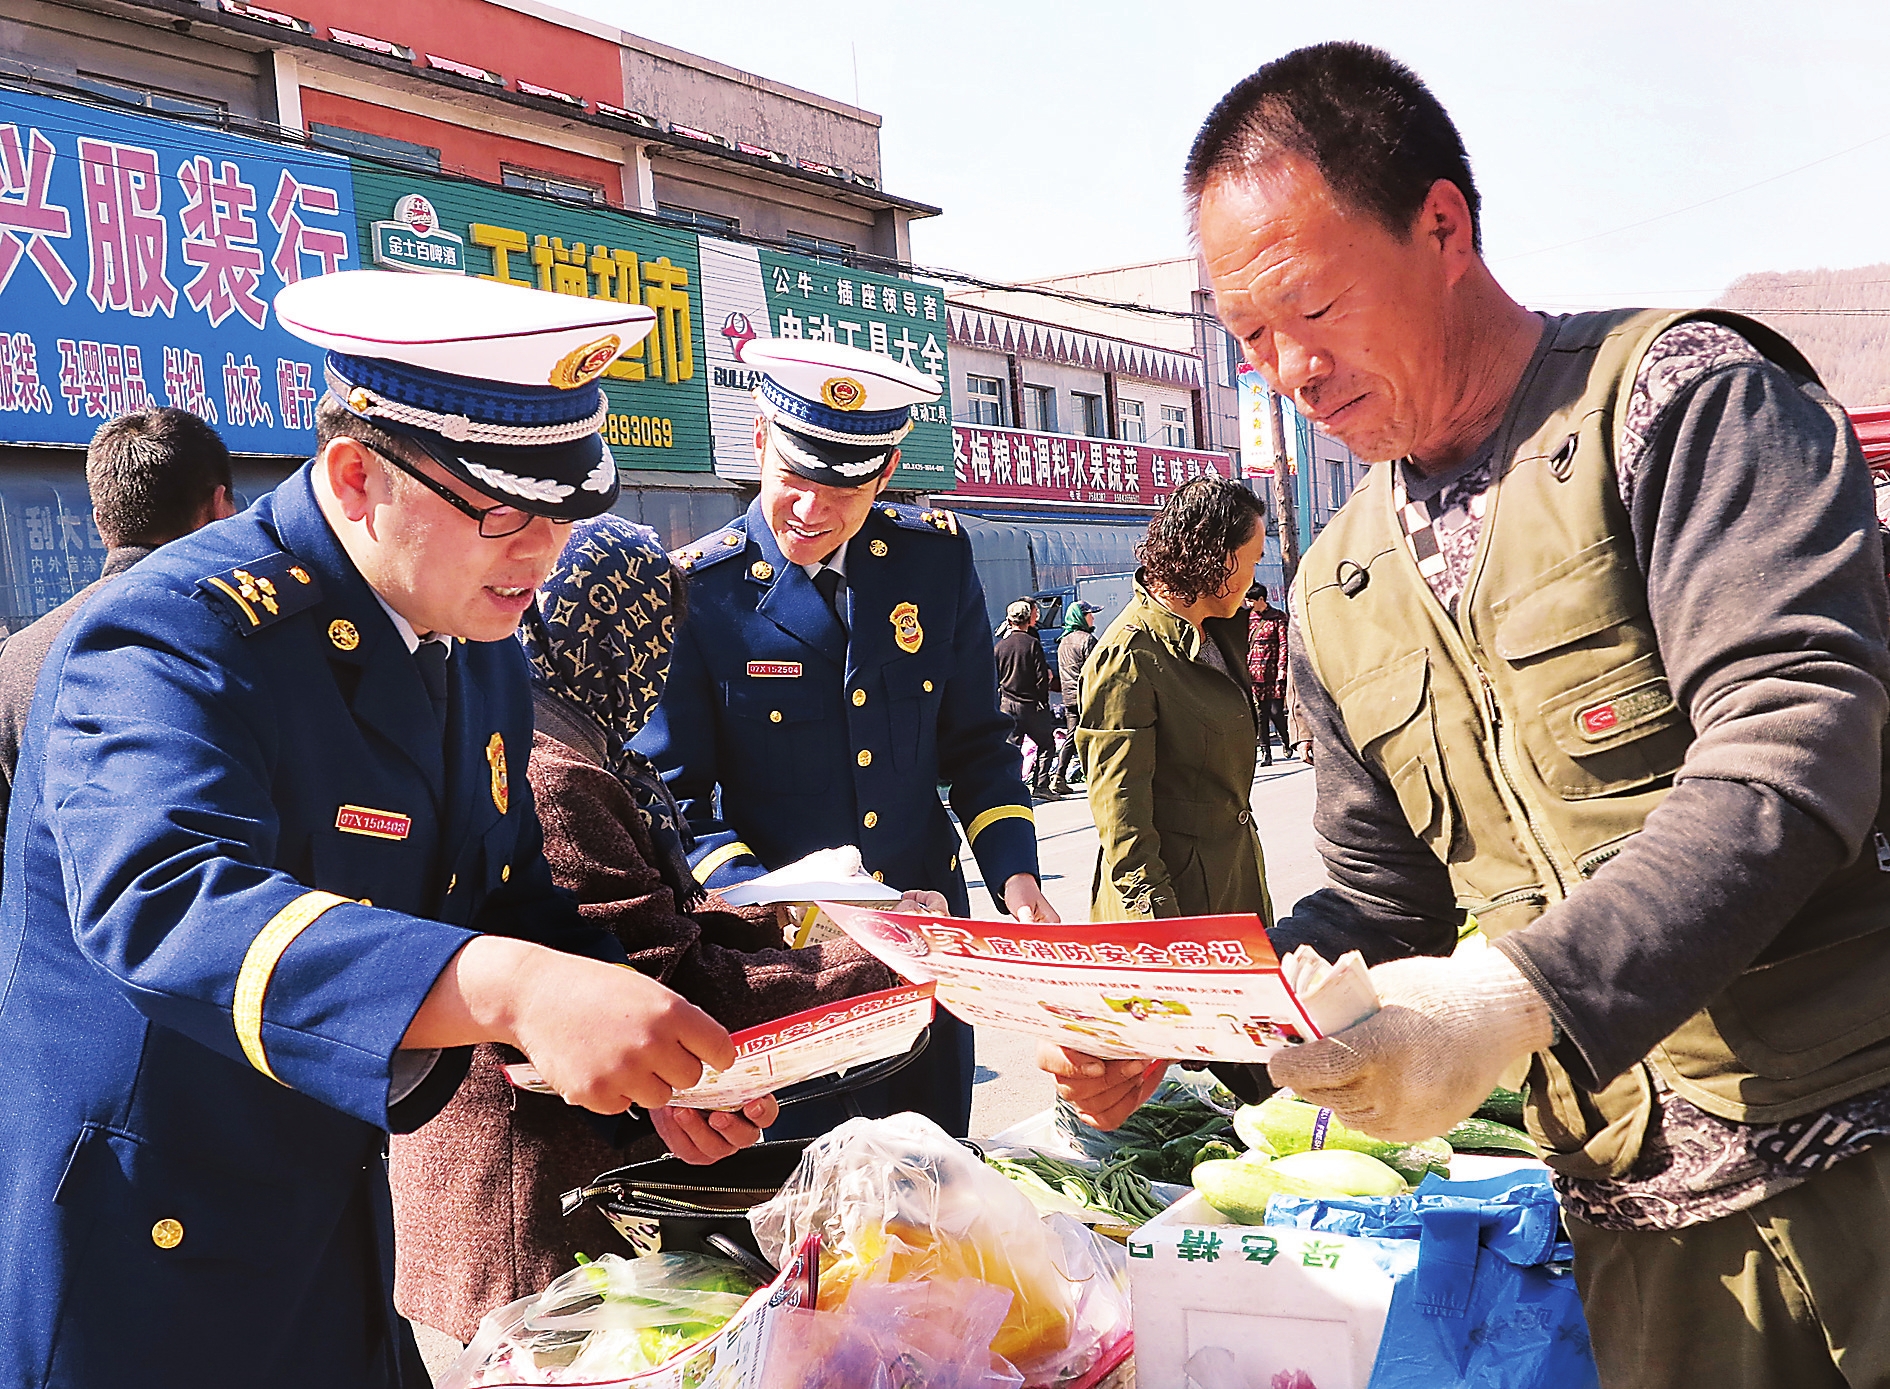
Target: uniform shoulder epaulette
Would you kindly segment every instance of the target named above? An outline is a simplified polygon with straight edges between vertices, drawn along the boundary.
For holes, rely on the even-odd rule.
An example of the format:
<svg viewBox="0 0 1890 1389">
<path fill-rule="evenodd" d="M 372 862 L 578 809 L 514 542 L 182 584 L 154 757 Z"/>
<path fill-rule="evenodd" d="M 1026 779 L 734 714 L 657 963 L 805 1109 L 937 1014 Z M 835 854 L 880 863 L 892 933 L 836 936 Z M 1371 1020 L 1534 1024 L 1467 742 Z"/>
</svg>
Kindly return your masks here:
<svg viewBox="0 0 1890 1389">
<path fill-rule="evenodd" d="M 884 502 L 878 504 L 878 509 L 889 521 L 905 530 L 934 531 L 952 535 L 959 535 L 959 525 L 955 514 L 942 508 L 921 508 L 907 504 Z"/>
<path fill-rule="evenodd" d="M 672 563 L 685 572 L 695 572 L 742 553 L 748 542 L 745 526 L 739 520 L 671 554 Z"/>
<path fill-rule="evenodd" d="M 322 594 L 318 580 L 292 553 L 277 551 L 201 578 L 196 586 L 218 604 L 233 620 L 239 634 L 246 636 L 319 604 Z"/>
</svg>

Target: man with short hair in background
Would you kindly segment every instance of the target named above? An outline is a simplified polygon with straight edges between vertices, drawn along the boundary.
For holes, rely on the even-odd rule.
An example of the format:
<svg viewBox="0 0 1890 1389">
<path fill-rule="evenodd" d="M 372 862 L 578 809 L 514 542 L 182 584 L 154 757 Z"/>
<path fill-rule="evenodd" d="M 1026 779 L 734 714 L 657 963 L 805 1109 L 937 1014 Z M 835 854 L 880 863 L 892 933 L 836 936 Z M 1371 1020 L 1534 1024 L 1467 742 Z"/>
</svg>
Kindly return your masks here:
<svg viewBox="0 0 1890 1389">
<path fill-rule="evenodd" d="M 3 831 L 14 770 L 42 663 L 56 638 L 76 611 L 110 580 L 132 567 L 157 547 L 235 513 L 230 455 L 218 432 L 199 417 L 182 409 L 159 407 L 125 414 L 100 427 L 87 449 L 86 476 L 95 525 L 108 550 L 99 579 L 10 637 L 0 649 L 0 835 Z"/>
<path fill-rule="evenodd" d="M 1022 751 L 1023 740 L 1028 738 L 1037 750 L 1029 781 L 1032 794 L 1040 799 L 1051 796 L 1051 776 L 1056 754 L 1053 720 L 1048 703 L 1051 674 L 1037 631 L 1037 615 L 1034 603 L 1025 597 L 1011 602 L 1006 613 L 1007 631 L 995 644 L 994 655 L 997 671 L 1000 710 L 1013 721 L 1012 743 Z"/>
</svg>

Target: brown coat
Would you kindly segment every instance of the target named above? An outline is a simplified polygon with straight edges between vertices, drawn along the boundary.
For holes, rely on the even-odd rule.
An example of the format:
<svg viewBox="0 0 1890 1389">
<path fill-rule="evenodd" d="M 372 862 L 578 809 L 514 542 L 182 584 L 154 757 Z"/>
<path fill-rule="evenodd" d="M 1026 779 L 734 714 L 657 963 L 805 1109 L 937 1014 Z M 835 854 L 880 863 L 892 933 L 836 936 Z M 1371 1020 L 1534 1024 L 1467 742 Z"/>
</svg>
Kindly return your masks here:
<svg viewBox="0 0 1890 1389">
<path fill-rule="evenodd" d="M 467 1342 L 486 1312 L 538 1290 L 574 1265 L 574 1253 L 626 1252 L 620 1236 L 592 1208 L 562 1218 L 558 1197 L 613 1167 L 663 1153 L 653 1136 L 624 1149 L 609 1144 L 585 1113 L 549 1096 L 515 1090 L 503 1077 L 501 1048 L 479 1046 L 467 1078 L 443 1112 L 416 1133 L 393 1138 L 390 1157 L 397 1244 L 396 1304 L 403 1315 Z M 740 914 L 715 902 L 691 915 L 681 915 L 656 869 L 650 836 L 619 780 L 577 749 L 539 730 L 527 771 L 545 833 L 546 855 L 556 882 L 577 894 L 583 916 L 613 928 L 635 968 L 666 983 L 733 1031 L 825 1002 L 894 985 L 893 975 L 848 941 L 788 951 L 772 915 Z"/>
</svg>

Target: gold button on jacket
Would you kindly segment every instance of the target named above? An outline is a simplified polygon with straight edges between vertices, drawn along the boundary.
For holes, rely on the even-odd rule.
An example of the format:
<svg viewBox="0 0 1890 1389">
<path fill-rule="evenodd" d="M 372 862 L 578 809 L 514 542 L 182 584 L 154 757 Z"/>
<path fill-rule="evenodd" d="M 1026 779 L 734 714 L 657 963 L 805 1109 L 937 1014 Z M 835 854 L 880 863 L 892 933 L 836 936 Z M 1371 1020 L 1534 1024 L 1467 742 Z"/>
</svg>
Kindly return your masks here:
<svg viewBox="0 0 1890 1389">
<path fill-rule="evenodd" d="M 169 1250 L 178 1246 L 183 1241 L 184 1231 L 181 1222 L 170 1218 L 164 1218 L 155 1223 L 151 1231 L 152 1242 L 160 1249 Z"/>
</svg>

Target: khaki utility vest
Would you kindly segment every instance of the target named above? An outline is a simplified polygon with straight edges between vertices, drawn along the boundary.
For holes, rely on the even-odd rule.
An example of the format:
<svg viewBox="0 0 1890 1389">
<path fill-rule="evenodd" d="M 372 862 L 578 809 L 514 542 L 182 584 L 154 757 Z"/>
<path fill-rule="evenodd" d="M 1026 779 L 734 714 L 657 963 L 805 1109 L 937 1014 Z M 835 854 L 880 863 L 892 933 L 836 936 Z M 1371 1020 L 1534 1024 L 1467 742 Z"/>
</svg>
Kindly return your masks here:
<svg viewBox="0 0 1890 1389">
<path fill-rule="evenodd" d="M 1393 508 L 1389 466 L 1376 466 L 1305 556 L 1294 585 L 1307 653 L 1362 758 L 1389 782 L 1412 829 L 1447 866 L 1458 900 L 1493 937 L 1526 925 L 1616 855 L 1666 795 L 1694 735 L 1667 682 L 1615 472 L 1628 391 L 1648 344 L 1686 317 L 1727 322 L 1806 387 L 1817 379 L 1797 350 L 1762 325 L 1728 314 L 1632 310 L 1571 316 L 1552 324 L 1553 344 L 1518 387 L 1501 428 L 1478 548 L 1453 622 L 1416 568 Z M 1890 1080 L 1890 886 L 1868 845 L 1861 857 L 1826 881 L 1767 953 L 1637 1065 L 1596 1093 L 1582 1092 L 1550 1053 L 1536 1056 L 1529 1079 L 1531 1126 L 1560 1171 L 1589 1177 L 1622 1176 L 1638 1153 L 1651 1111 L 1650 1066 L 1670 1088 L 1708 1112 L 1731 1120 L 1770 1121 L 1800 1115 Z"/>
</svg>

